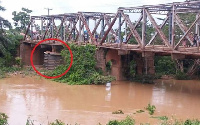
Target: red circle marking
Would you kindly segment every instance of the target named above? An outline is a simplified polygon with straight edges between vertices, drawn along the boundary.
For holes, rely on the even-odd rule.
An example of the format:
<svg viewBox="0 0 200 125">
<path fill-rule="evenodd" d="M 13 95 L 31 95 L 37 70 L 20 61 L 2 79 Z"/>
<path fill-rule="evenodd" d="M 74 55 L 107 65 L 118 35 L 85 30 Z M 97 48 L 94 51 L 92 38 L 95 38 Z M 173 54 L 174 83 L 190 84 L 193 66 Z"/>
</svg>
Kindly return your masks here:
<svg viewBox="0 0 200 125">
<path fill-rule="evenodd" d="M 36 72 L 38 74 L 43 77 L 50 79 L 53 79 L 58 78 L 66 74 L 70 69 L 72 65 L 73 61 L 73 56 L 72 52 L 70 48 L 64 41 L 58 39 L 52 38 L 48 38 L 50 39 L 46 39 L 39 42 L 37 44 L 33 49 L 31 53 L 31 57 L 30 58 L 31 64 L 33 68 Z M 35 67 L 33 63 L 33 56 L 34 52 L 37 47 L 38 46 L 42 43 L 46 41 L 47 41 L 50 40 L 58 41 L 64 44 L 68 49 L 70 53 L 71 59 L 70 65 L 69 66 L 65 72 L 59 75 L 55 76 L 47 76 L 40 73 Z"/>
</svg>

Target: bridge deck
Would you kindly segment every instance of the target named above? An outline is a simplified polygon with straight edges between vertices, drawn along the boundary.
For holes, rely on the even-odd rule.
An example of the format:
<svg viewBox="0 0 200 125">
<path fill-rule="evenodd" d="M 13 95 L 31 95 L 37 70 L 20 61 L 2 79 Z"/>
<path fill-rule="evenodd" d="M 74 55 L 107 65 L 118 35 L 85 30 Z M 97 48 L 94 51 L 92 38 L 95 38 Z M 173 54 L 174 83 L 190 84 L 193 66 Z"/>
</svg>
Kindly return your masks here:
<svg viewBox="0 0 200 125">
<path fill-rule="evenodd" d="M 119 50 L 123 50 L 132 51 L 141 52 L 145 51 L 159 53 L 169 54 L 168 55 L 175 53 L 176 54 L 190 55 L 195 56 L 199 56 L 200 58 L 200 48 L 198 47 L 190 47 L 178 46 L 180 47 L 176 50 L 172 50 L 174 49 L 167 47 L 169 46 L 161 45 L 149 45 L 144 47 L 146 48 L 142 49 L 141 49 L 139 45 L 129 44 L 123 44 L 122 42 L 121 46 L 117 43 L 104 43 L 101 45 L 97 45 L 97 47 L 107 48 Z M 53 41 L 46 41 L 40 44 L 44 45 L 59 46 L 60 46 L 64 45 L 63 44 L 59 42 Z M 40 40 L 26 40 L 22 42 L 32 44 L 37 44 Z M 91 43 L 87 43 L 81 42 L 82 45 L 86 44 L 90 44 Z M 74 42 L 72 43 L 78 44 L 78 42 Z M 69 41 L 68 43 L 70 43 Z"/>
</svg>

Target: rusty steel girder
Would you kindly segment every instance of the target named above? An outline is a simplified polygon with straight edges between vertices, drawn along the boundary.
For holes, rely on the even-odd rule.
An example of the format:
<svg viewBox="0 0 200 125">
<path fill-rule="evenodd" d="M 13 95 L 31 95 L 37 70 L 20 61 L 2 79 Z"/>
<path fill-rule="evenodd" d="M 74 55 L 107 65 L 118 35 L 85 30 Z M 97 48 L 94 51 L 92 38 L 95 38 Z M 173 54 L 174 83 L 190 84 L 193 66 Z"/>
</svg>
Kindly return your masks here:
<svg viewBox="0 0 200 125">
<path fill-rule="evenodd" d="M 122 33 L 126 34 L 125 43 L 123 37 L 123 41 L 126 45 L 127 43 L 132 44 L 129 42 L 132 37 L 134 37 L 142 52 L 147 46 L 150 46 L 156 40 L 156 37 L 160 37 L 162 45 L 174 50 L 176 51 L 185 37 L 192 45 L 193 41 L 193 37 L 191 32 L 192 28 L 196 25 L 196 29 L 200 28 L 199 25 L 200 1 L 188 1 L 186 2 L 177 2 L 164 4 L 154 5 L 147 5 L 136 7 L 119 7 L 116 13 L 89 12 L 67 13 L 64 14 L 52 15 L 32 16 L 24 37 L 25 40 L 30 32 L 31 39 L 35 38 L 34 37 L 33 29 L 37 27 L 36 23 L 38 20 L 41 22 L 41 26 L 40 31 L 36 32 L 41 34 L 40 35 L 42 39 L 49 38 L 61 38 L 62 40 L 71 41 L 77 42 L 79 37 L 79 43 L 83 35 L 83 31 L 86 29 L 92 44 L 96 44 L 97 40 L 96 35 L 99 35 L 98 40 L 102 44 L 111 37 L 107 36 L 110 34 L 120 37 L 119 38 L 120 45 L 122 41 L 121 37 Z M 197 15 L 196 19 L 194 21 L 190 27 L 184 24 L 184 19 L 181 19 L 179 15 L 183 13 L 193 13 Z M 149 41 L 147 41 L 146 28 L 149 23 L 155 29 Z M 175 38 L 176 34 L 176 24 L 181 30 L 184 35 Z M 157 21 L 157 16 L 158 18 L 161 14 L 163 19 L 161 23 L 161 21 Z M 91 24 L 88 23 L 91 21 L 95 21 L 95 25 L 92 26 L 95 28 L 91 28 Z M 164 27 L 167 27 L 168 33 L 162 31 Z M 196 34 L 200 35 L 199 31 L 196 30 Z M 140 31 L 137 27 L 141 24 Z M 122 30 L 122 27 L 126 26 L 125 30 Z M 138 18 L 138 14 L 140 19 L 133 21 Z M 98 29 L 101 24 L 101 30 Z M 73 34 L 73 39 L 71 38 Z"/>
</svg>

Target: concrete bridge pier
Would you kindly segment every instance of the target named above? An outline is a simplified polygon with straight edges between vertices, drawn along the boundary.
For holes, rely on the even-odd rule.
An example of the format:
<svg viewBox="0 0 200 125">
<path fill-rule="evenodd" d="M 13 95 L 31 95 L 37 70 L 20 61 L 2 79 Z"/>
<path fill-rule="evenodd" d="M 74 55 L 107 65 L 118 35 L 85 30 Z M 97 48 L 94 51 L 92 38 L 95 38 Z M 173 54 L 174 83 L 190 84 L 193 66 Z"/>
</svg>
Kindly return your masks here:
<svg viewBox="0 0 200 125">
<path fill-rule="evenodd" d="M 53 45 L 44 44 L 37 46 L 37 47 L 34 52 L 33 57 L 33 64 L 36 66 L 44 67 L 44 68 L 52 70 L 57 66 L 61 64 L 62 63 L 62 59 L 60 53 L 63 48 L 63 46 L 61 45 Z M 31 65 L 30 58 L 33 47 L 34 49 L 35 44 L 30 43 L 26 42 L 24 42 L 20 44 L 20 58 L 22 59 L 22 63 L 25 65 Z"/>
<path fill-rule="evenodd" d="M 122 54 L 123 56 L 126 52 L 125 53 L 119 50 L 109 49 L 98 48 L 100 49 L 96 51 L 96 55 L 97 63 L 96 67 L 102 69 L 105 74 L 109 73 L 106 70 L 106 65 L 110 60 L 112 64 L 111 68 L 110 75 L 115 76 L 116 80 L 126 80 L 126 76 L 125 78 L 124 73 L 126 69 L 125 69 L 127 65 L 124 63 L 127 63 L 127 61 L 122 60 Z"/>
<path fill-rule="evenodd" d="M 154 58 L 155 54 L 152 52 L 143 52 L 142 54 L 140 53 L 141 54 L 136 54 L 135 53 L 134 58 L 136 61 L 136 74 L 139 75 L 154 75 L 155 73 Z"/>
<path fill-rule="evenodd" d="M 35 47 L 30 44 L 26 43 L 22 43 L 21 45 L 20 43 L 20 58 L 22 59 L 22 63 L 25 65 L 31 65 L 30 58 L 32 49 Z M 43 65 L 44 61 L 43 58 L 44 60 L 44 52 L 49 49 L 45 48 L 47 49 L 43 48 L 40 47 L 42 46 L 38 46 L 35 51 L 33 55 L 33 61 L 34 65 Z"/>
<path fill-rule="evenodd" d="M 142 53 L 142 54 L 144 58 L 144 73 L 142 74 L 149 75 L 154 75 L 155 73 L 155 68 L 154 61 L 155 53 L 151 52 L 146 52 Z"/>
<path fill-rule="evenodd" d="M 120 50 L 111 49 L 99 48 L 100 49 L 96 51 L 97 67 L 98 68 L 102 69 L 105 74 L 106 72 L 106 62 L 107 64 L 110 60 L 112 64 L 110 74 L 111 75 L 116 77 L 116 80 L 126 80 L 127 78 L 127 72 L 130 71 L 129 66 L 131 60 L 134 59 L 135 59 L 136 63 L 136 74 L 139 75 L 154 75 L 155 73 L 154 58 L 155 54 L 152 52 L 138 53 L 130 54 L 130 51 Z M 129 58 L 132 56 L 132 59 Z"/>
</svg>

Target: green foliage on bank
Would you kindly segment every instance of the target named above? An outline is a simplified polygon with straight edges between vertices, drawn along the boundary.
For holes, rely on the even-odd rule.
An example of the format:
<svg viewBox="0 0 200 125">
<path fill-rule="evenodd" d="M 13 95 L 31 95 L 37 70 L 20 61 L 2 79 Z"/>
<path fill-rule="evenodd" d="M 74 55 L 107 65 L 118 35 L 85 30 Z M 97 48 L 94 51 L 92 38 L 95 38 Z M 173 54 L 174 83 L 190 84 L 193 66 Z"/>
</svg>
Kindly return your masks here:
<svg viewBox="0 0 200 125">
<path fill-rule="evenodd" d="M 55 79 L 55 81 L 62 82 L 70 84 L 93 84 L 91 83 L 98 84 L 104 84 L 111 81 L 115 80 L 115 78 L 110 76 L 103 76 L 101 72 L 95 68 L 96 64 L 95 54 L 96 50 L 96 47 L 92 45 L 89 45 L 81 46 L 73 44 L 69 44 L 70 47 L 73 53 L 73 63 L 71 68 L 66 75 L 63 76 L 57 79 Z M 64 64 L 59 66 L 52 72 L 47 75 L 54 76 L 58 75 L 64 72 L 69 66 L 71 61 L 70 58 L 71 58 L 70 53 L 68 49 L 64 49 L 61 53 L 64 60 Z"/>
<path fill-rule="evenodd" d="M 132 117 L 128 116 L 123 120 L 119 121 L 117 120 L 113 120 L 109 121 L 107 125 L 134 125 L 135 123 L 135 121 Z"/>
<path fill-rule="evenodd" d="M 8 117 L 5 113 L 1 113 L 0 111 L 0 125 L 7 125 L 8 124 L 7 119 L 8 121 Z"/>
<path fill-rule="evenodd" d="M 155 69 L 157 74 L 165 75 L 174 74 L 176 73 L 176 67 L 175 63 L 171 58 L 171 56 L 155 56 Z"/>
<path fill-rule="evenodd" d="M 6 35 L 2 36 L 0 36 L 0 78 L 2 78 L 6 77 L 6 73 L 8 73 L 20 70 L 22 66 L 21 63 L 21 58 L 17 57 L 17 49 L 19 48 L 20 40 L 22 40 L 23 37 L 21 35 L 10 33 L 12 32 L 7 32 Z M 18 67 L 13 67 L 13 65 L 18 65 Z"/>
</svg>

